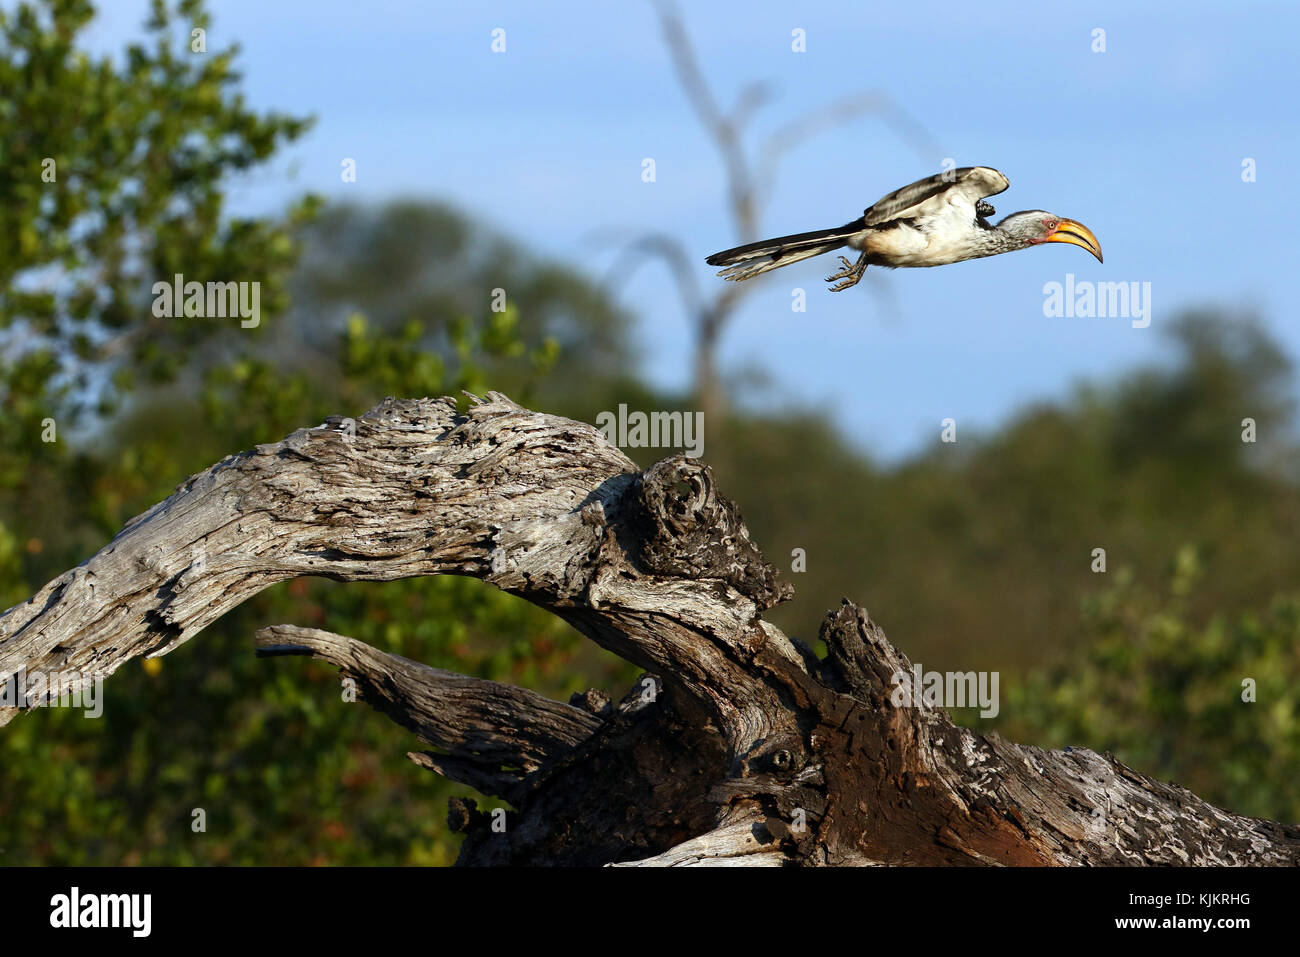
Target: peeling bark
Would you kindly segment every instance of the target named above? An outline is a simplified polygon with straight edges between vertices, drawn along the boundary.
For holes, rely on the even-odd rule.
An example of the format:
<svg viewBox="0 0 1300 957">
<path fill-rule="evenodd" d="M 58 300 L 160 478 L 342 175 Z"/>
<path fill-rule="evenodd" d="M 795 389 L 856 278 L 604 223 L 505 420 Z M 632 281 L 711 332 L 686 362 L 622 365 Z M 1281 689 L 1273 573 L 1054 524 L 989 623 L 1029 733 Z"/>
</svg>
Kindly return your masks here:
<svg viewBox="0 0 1300 957">
<path fill-rule="evenodd" d="M 642 472 L 591 426 L 523 409 L 496 393 L 461 414 L 452 400 L 388 400 L 355 421 L 336 419 L 219 462 L 129 524 L 98 553 L 0 617 L 0 677 L 19 670 L 109 675 L 132 657 L 163 655 L 266 586 L 306 574 L 356 582 L 450 573 L 476 577 L 549 610 L 648 673 L 616 706 L 596 690 L 561 704 L 524 689 L 436 670 L 328 632 L 280 624 L 257 633 L 259 655 L 301 654 L 325 660 L 357 683 L 359 697 L 412 732 L 429 750 L 409 755 L 420 765 L 513 805 L 503 834 L 472 801 L 453 801 L 450 820 L 466 833 L 462 864 L 827 865 L 864 864 L 1294 864 L 1300 862 L 1300 828 L 1232 814 L 1088 750 L 1045 751 L 955 726 L 943 710 L 891 704 L 895 675 L 911 667 L 862 609 L 847 601 L 823 623 L 824 661 L 760 617 L 791 593 L 751 540 L 737 508 L 716 492 L 708 467 L 678 456 Z M 0 725 L 18 712 L 0 709 Z"/>
</svg>

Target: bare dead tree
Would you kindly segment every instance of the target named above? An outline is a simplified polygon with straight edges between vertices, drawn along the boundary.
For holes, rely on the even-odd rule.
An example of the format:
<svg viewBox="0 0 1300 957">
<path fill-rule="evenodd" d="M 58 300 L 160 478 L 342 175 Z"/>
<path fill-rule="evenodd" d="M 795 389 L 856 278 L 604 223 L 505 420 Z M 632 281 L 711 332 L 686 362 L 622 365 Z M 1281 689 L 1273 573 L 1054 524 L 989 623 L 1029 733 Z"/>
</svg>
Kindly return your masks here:
<svg viewBox="0 0 1300 957">
<path fill-rule="evenodd" d="M 602 646 L 648 672 L 617 705 L 594 689 L 562 704 L 528 690 L 434 669 L 332 633 L 280 624 L 257 633 L 259 653 L 318 657 L 356 682 L 362 699 L 411 731 L 425 746 L 415 763 L 511 803 L 504 833 L 475 801 L 453 802 L 452 822 L 466 833 L 462 864 L 1229 864 L 1300 864 L 1300 827 L 1234 815 L 1091 750 L 1045 751 L 955 726 L 943 710 L 893 704 L 894 677 L 911 667 L 863 609 L 845 600 L 822 624 L 825 660 L 762 619 L 763 612 L 792 594 L 750 539 L 737 508 L 717 492 L 708 466 L 677 456 L 642 472 L 592 426 L 524 409 L 496 393 L 461 414 L 453 400 L 388 400 L 355 421 L 337 419 L 221 461 L 131 522 L 98 553 L 0 616 L 0 672 L 109 674 L 136 656 L 166 654 L 245 599 L 274 583 L 306 575 L 361 582 L 443 574 L 473 576 L 548 610 Z"/>
<path fill-rule="evenodd" d="M 934 138 L 889 95 L 879 91 L 859 92 L 816 108 L 783 125 L 751 151 L 745 141 L 752 120 L 771 99 L 771 90 L 760 82 L 745 86 L 731 110 L 724 110 L 708 84 L 684 24 L 671 0 L 655 0 L 656 12 L 676 76 L 696 116 L 722 157 L 727 183 L 727 205 L 738 244 L 758 240 L 761 212 L 771 197 L 780 165 L 789 150 L 828 130 L 868 114 L 878 118 L 916 152 L 928 169 L 943 155 Z M 757 282 L 717 284 L 716 290 L 704 296 L 696 280 L 694 258 L 677 238 L 660 232 L 642 236 L 629 243 L 607 274 L 626 278 L 638 263 L 658 259 L 669 268 L 683 308 L 693 327 L 695 342 L 694 377 L 697 400 L 707 422 L 721 422 L 727 405 L 718 370 L 718 351 L 723 334 L 742 300 L 757 287 Z"/>
</svg>

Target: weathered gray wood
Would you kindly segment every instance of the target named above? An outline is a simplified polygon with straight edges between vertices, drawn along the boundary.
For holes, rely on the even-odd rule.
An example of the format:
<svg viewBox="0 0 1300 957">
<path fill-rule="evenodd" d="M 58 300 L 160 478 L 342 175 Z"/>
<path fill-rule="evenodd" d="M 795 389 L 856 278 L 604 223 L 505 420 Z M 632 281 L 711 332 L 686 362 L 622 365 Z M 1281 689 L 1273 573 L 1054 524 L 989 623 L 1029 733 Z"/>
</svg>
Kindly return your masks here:
<svg viewBox="0 0 1300 957">
<path fill-rule="evenodd" d="M 592 736 L 603 722 L 596 715 L 525 689 L 438 669 L 378 650 L 358 640 L 313 628 L 282 625 L 261 629 L 253 638 L 261 657 L 306 653 L 339 667 L 343 677 L 354 680 L 357 697 L 414 733 L 421 741 L 451 755 L 430 752 L 410 755 L 416 763 L 483 791 L 512 799 L 525 793 L 520 789 L 530 774 L 555 761 Z"/>
<path fill-rule="evenodd" d="M 450 819 L 467 833 L 461 863 L 703 865 L 933 863 L 994 864 L 1259 864 L 1300 862 L 1300 828 L 1233 815 L 1091 751 L 1048 752 L 959 728 L 940 710 L 892 705 L 893 676 L 911 667 L 860 607 L 847 603 L 826 618 L 824 661 L 762 619 L 760 614 L 791 594 L 751 541 L 736 507 L 716 493 L 708 467 L 676 456 L 642 473 L 592 426 L 533 412 L 493 393 L 461 415 L 452 400 L 389 400 L 354 421 L 338 419 L 224 460 L 133 521 L 100 552 L 0 617 L 0 675 L 19 669 L 110 674 L 133 656 L 164 654 L 263 587 L 304 574 L 356 581 L 440 574 L 469 574 L 534 602 L 649 673 L 615 707 L 594 691 L 565 705 L 528 691 L 436 670 L 328 632 L 277 625 L 256 637 L 262 654 L 302 654 L 326 660 L 356 681 L 364 699 L 434 748 L 411 756 L 420 765 L 511 801 L 505 833 L 472 801 L 455 801 Z"/>
</svg>

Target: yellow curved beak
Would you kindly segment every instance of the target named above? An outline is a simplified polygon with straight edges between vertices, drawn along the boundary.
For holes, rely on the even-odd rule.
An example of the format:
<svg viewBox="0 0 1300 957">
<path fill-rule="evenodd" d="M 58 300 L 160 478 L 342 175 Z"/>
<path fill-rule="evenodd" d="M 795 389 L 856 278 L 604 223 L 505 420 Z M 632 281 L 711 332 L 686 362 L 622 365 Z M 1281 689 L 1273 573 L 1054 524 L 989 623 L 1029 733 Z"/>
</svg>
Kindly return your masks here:
<svg viewBox="0 0 1300 957">
<path fill-rule="evenodd" d="M 1084 248 L 1097 258 L 1099 262 L 1103 262 L 1102 252 L 1099 242 L 1093 233 L 1084 225 L 1076 221 L 1068 219 L 1062 219 L 1053 232 L 1045 241 L 1072 244 Z"/>
</svg>

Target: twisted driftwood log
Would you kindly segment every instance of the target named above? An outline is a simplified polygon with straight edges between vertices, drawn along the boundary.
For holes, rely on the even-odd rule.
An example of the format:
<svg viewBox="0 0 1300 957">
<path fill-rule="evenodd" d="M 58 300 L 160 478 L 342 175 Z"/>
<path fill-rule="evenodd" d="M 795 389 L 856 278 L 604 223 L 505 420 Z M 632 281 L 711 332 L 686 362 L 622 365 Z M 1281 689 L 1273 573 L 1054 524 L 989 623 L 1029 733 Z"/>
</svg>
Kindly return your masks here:
<svg viewBox="0 0 1300 957">
<path fill-rule="evenodd" d="M 1294 864 L 1300 861 L 1300 828 L 1232 814 L 1090 751 L 1048 752 L 955 726 L 943 710 L 891 704 L 894 675 L 911 667 L 861 608 L 846 602 L 824 621 L 825 661 L 760 618 L 791 593 L 751 541 L 736 507 L 716 493 L 708 467 L 677 456 L 642 472 L 592 426 L 533 412 L 493 393 L 461 415 L 452 400 L 386 401 L 354 422 L 340 418 L 226 459 L 184 483 L 173 495 L 134 520 L 97 554 L 0 617 L 0 677 L 18 670 L 109 674 L 134 656 L 165 654 L 261 588 L 308 574 L 353 582 L 450 573 L 477 577 L 553 612 L 592 640 L 649 672 L 617 706 L 595 690 L 564 704 L 523 689 L 433 669 L 327 632 L 281 625 L 258 632 L 259 654 L 312 654 L 356 680 L 361 698 L 413 732 L 431 750 L 411 756 L 418 764 L 512 804 L 504 833 L 471 801 L 453 802 L 452 819 L 467 834 L 459 862 L 467 864 Z"/>
</svg>

